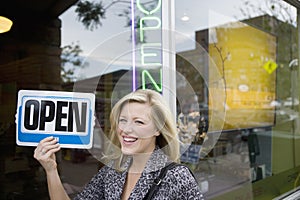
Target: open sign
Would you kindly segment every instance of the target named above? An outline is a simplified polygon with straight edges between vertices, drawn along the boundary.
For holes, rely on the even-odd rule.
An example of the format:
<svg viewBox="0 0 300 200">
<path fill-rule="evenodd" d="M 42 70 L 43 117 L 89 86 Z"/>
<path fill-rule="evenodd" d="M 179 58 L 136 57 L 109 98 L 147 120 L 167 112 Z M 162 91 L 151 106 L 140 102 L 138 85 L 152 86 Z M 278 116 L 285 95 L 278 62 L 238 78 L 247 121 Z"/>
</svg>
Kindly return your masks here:
<svg viewBox="0 0 300 200">
<path fill-rule="evenodd" d="M 17 134 L 16 141 L 18 145 L 29 146 L 36 146 L 44 137 L 53 136 L 58 138 L 61 147 L 76 148 L 91 148 L 92 146 L 94 121 L 94 117 L 95 95 L 90 93 L 83 93 L 50 91 L 28 90 L 20 90 L 18 94 L 18 100 L 16 120 L 17 128 Z"/>
</svg>

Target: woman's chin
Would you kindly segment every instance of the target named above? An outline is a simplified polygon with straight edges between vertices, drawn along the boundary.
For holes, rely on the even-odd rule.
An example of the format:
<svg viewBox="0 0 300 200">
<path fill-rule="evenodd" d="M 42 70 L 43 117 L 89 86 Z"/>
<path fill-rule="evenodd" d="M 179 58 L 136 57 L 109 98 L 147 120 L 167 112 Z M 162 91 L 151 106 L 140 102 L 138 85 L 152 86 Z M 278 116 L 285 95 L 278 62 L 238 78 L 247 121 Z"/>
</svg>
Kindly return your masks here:
<svg viewBox="0 0 300 200">
<path fill-rule="evenodd" d="M 133 155 L 134 153 L 131 149 L 123 148 L 121 149 L 122 153 L 122 154 L 127 155 Z"/>
</svg>

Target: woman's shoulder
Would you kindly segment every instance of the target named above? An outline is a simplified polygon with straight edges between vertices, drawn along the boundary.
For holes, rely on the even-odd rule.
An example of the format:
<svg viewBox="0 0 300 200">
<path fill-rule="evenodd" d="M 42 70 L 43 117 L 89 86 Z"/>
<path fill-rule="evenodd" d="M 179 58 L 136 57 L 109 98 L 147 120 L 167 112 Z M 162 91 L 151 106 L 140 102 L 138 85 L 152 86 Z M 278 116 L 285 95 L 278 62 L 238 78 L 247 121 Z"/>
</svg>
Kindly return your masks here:
<svg viewBox="0 0 300 200">
<path fill-rule="evenodd" d="M 167 171 L 166 176 L 167 180 L 178 184 L 178 186 L 182 185 L 189 186 L 198 186 L 196 178 L 194 174 L 190 169 L 189 167 L 183 164 L 175 164 L 172 168 Z"/>
<path fill-rule="evenodd" d="M 169 169 L 171 175 L 172 174 L 176 174 L 176 173 L 185 175 L 189 175 L 193 176 L 193 173 L 188 166 L 185 165 L 180 163 L 174 163 L 170 170 Z"/>
<path fill-rule="evenodd" d="M 169 195 L 174 195 L 174 197 L 179 198 L 179 197 L 183 199 L 203 199 L 203 196 L 198 185 L 198 183 L 193 173 L 189 168 L 189 167 L 183 164 L 177 164 L 167 171 L 165 178 L 163 181 L 164 183 L 164 189 L 162 190 L 168 190 Z"/>
</svg>

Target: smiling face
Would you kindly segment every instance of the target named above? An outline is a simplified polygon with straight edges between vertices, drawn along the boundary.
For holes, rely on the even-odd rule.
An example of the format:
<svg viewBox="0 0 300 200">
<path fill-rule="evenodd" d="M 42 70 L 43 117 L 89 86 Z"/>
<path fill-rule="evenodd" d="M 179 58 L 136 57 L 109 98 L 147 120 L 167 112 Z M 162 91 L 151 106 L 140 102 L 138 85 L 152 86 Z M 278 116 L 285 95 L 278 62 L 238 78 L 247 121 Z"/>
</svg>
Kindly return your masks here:
<svg viewBox="0 0 300 200">
<path fill-rule="evenodd" d="M 154 150 L 156 142 L 156 138 L 159 134 L 159 132 L 155 126 L 151 118 L 151 108 L 148 104 L 144 104 L 135 102 L 131 102 L 125 104 L 122 109 L 118 121 L 118 126 L 117 131 L 119 140 L 121 144 L 121 149 L 123 154 L 129 155 L 133 155 L 145 153 L 150 153 Z"/>
</svg>

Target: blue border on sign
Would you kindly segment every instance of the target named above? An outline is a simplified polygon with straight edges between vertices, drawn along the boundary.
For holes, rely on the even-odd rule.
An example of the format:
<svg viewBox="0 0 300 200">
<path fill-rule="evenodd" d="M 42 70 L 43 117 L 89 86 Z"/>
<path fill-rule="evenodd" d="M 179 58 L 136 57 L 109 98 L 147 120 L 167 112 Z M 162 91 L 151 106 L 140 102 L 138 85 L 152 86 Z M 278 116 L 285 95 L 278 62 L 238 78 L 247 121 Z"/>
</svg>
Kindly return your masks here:
<svg viewBox="0 0 300 200">
<path fill-rule="evenodd" d="M 28 143 L 38 143 L 43 139 L 47 137 L 52 136 L 58 138 L 59 138 L 59 143 L 61 144 L 72 145 L 81 146 L 79 145 L 85 146 L 90 144 L 91 142 L 91 127 L 93 118 L 92 114 L 92 110 L 91 106 L 92 106 L 90 99 L 86 98 L 67 97 L 47 96 L 36 96 L 38 95 L 31 96 L 27 95 L 22 97 L 21 105 L 23 105 L 23 99 L 26 97 L 30 97 L 54 99 L 77 99 L 86 100 L 88 101 L 90 105 L 89 114 L 89 118 L 87 135 L 82 136 L 78 135 L 74 135 L 49 133 L 25 133 L 21 131 L 22 117 L 21 115 L 22 111 L 22 106 L 19 107 L 18 114 L 19 112 L 18 119 L 18 140 L 19 142 Z"/>
</svg>

